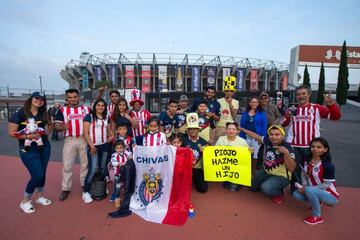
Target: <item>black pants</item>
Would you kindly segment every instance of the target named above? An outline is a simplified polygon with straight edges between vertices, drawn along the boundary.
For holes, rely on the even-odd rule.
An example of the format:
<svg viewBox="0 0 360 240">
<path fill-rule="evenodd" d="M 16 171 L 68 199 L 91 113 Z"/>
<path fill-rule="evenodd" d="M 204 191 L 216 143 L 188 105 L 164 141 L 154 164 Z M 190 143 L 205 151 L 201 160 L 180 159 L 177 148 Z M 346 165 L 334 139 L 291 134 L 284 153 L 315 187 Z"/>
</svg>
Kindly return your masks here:
<svg viewBox="0 0 360 240">
<path fill-rule="evenodd" d="M 208 191 L 208 185 L 206 181 L 204 180 L 204 176 L 203 169 L 199 169 L 193 168 L 192 172 L 193 176 L 192 175 L 193 181 L 194 183 L 197 191 L 201 193 L 204 193 Z"/>
<path fill-rule="evenodd" d="M 121 180 L 124 184 L 124 197 L 123 201 L 121 205 L 121 209 L 129 209 L 130 201 L 131 197 L 135 190 L 136 169 L 134 163 L 132 159 L 130 159 L 126 162 L 126 166 L 121 167 Z"/>
<path fill-rule="evenodd" d="M 295 182 L 299 182 L 301 185 L 301 170 L 302 172 L 300 165 L 303 165 L 305 161 L 308 157 L 310 153 L 310 148 L 304 148 L 294 147 L 294 149 L 296 153 L 296 167 L 292 174 L 292 177 L 290 183 L 291 188 L 291 192 L 293 192 L 298 189 L 295 186 Z"/>
</svg>

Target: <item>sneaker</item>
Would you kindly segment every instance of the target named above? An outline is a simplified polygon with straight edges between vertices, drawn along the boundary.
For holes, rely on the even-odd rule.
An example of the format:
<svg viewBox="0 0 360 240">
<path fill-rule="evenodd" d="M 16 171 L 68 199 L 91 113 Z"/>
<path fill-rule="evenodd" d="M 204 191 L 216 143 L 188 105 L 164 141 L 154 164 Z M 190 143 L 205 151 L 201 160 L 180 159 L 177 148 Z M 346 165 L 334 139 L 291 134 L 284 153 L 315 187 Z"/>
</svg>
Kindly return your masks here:
<svg viewBox="0 0 360 240">
<path fill-rule="evenodd" d="M 224 187 L 222 188 L 230 189 L 230 182 L 226 182 L 228 181 L 224 182 L 223 182 L 222 186 Z"/>
<path fill-rule="evenodd" d="M 306 224 L 313 225 L 319 224 L 324 222 L 322 217 L 317 217 L 311 216 L 306 218 L 305 217 L 304 221 Z"/>
<path fill-rule="evenodd" d="M 93 200 L 90 194 L 91 193 L 85 192 L 83 192 L 82 197 L 82 198 L 86 204 L 91 203 Z"/>
<path fill-rule="evenodd" d="M 232 183 L 230 183 L 230 187 L 229 190 L 233 192 L 236 192 L 240 190 L 240 185 Z"/>
<path fill-rule="evenodd" d="M 111 203 L 115 201 L 116 197 L 117 196 L 112 195 L 110 199 L 109 198 L 109 202 L 111 202 Z"/>
<path fill-rule="evenodd" d="M 280 204 L 283 203 L 284 199 L 283 198 L 283 194 L 277 196 L 275 196 L 271 198 L 272 202 L 276 204 Z"/>
</svg>

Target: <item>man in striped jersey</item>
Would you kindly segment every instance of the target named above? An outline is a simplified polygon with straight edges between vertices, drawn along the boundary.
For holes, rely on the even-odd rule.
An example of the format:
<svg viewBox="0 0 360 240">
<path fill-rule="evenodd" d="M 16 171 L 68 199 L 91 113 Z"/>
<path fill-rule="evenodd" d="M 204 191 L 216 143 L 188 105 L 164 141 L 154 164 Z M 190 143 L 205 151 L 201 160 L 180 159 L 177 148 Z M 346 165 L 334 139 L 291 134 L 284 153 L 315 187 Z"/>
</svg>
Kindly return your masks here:
<svg viewBox="0 0 360 240">
<path fill-rule="evenodd" d="M 115 105 L 119 98 L 120 98 L 120 94 L 118 90 L 111 90 L 109 93 L 110 101 L 111 101 L 107 106 L 107 113 L 110 118 L 115 108 Z M 98 88 L 98 94 L 97 99 L 101 99 L 104 93 L 106 87 L 102 86 Z"/>
<path fill-rule="evenodd" d="M 108 115 L 111 116 L 115 108 L 115 105 L 118 100 L 120 97 L 120 95 L 119 91 L 115 90 L 113 90 L 109 92 L 110 99 L 111 103 L 108 104 L 107 109 Z"/>
<path fill-rule="evenodd" d="M 81 186 L 84 186 L 84 182 L 88 169 L 88 163 L 86 149 L 86 141 L 83 135 L 83 120 L 86 114 L 90 112 L 89 108 L 81 105 L 79 105 L 79 91 L 76 89 L 69 89 L 65 91 L 69 105 L 60 108 L 55 117 L 55 129 L 59 131 L 64 131 L 64 136 L 65 138 L 63 150 L 63 167 L 62 176 L 63 174 L 61 189 L 62 187 L 62 192 L 58 199 L 61 201 L 65 200 L 69 194 L 72 184 L 73 166 L 74 166 L 77 153 L 79 153 L 80 163 L 80 180 Z"/>
<path fill-rule="evenodd" d="M 138 124 L 137 128 L 133 128 L 134 136 L 136 138 L 143 136 L 146 132 L 146 129 L 149 121 L 151 117 L 151 115 L 149 111 L 145 109 L 141 109 L 141 108 L 144 104 L 141 97 L 143 93 L 139 90 L 135 89 L 131 92 L 131 97 L 130 106 L 133 108 L 129 115 L 132 117 L 137 119 Z"/>
<path fill-rule="evenodd" d="M 311 140 L 317 137 L 320 137 L 320 118 L 327 118 L 331 120 L 339 120 L 341 116 L 341 112 L 330 95 L 325 95 L 324 100 L 326 106 L 310 103 L 311 89 L 305 85 L 301 85 L 295 89 L 297 103 L 297 107 L 293 106 L 285 112 L 284 116 L 280 123 L 284 126 L 289 126 L 286 141 L 290 143 L 291 145 L 299 154 L 301 163 L 303 163 L 306 157 L 310 153 L 309 146 Z M 297 178 L 300 178 L 300 169 L 297 167 L 295 174 Z M 292 191 L 296 190 L 293 183 L 292 179 Z"/>
</svg>

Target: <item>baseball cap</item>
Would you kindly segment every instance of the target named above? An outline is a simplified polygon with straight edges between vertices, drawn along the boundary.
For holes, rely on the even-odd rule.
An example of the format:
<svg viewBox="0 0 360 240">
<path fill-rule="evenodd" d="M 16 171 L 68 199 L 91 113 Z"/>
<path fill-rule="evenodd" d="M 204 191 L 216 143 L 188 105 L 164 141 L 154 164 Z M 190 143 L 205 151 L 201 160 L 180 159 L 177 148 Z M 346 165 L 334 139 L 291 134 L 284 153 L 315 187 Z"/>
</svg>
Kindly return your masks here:
<svg viewBox="0 0 360 240">
<path fill-rule="evenodd" d="M 33 92 L 31 96 L 32 97 L 42 98 L 45 99 L 45 94 L 41 92 Z"/>
<path fill-rule="evenodd" d="M 264 91 L 260 93 L 259 98 L 263 97 L 261 96 L 265 96 L 269 97 L 269 94 L 265 91 Z"/>
<path fill-rule="evenodd" d="M 180 101 L 188 101 L 188 97 L 185 95 L 181 95 L 180 97 Z"/>
</svg>

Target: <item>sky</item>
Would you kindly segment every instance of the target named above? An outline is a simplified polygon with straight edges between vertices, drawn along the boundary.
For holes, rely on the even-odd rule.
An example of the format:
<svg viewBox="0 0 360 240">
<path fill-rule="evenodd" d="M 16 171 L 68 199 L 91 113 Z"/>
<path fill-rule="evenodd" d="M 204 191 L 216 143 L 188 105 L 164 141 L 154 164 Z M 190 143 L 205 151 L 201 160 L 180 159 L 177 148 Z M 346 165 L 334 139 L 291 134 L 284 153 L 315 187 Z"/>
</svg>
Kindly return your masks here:
<svg viewBox="0 0 360 240">
<path fill-rule="evenodd" d="M 0 87 L 21 88 L 39 88 L 39 75 L 42 76 L 43 88 L 62 91 L 69 86 L 58 74 L 71 59 L 78 60 L 81 52 L 86 51 L 92 54 L 98 53 L 143 52 L 169 52 L 233 56 L 266 59 L 290 63 L 290 49 L 300 44 L 319 45 L 341 45 L 345 39 L 348 46 L 360 46 L 360 1 L 316 0 L 290 1 L 241 1 L 219 0 L 151 1 L 132 0 L 122 1 L 91 1 L 79 0 L 75 1 L 35 0 L 0 0 Z M 349 82 L 357 84 L 360 82 L 360 70 L 350 70 Z M 326 71 L 326 82 L 336 82 L 336 69 Z M 318 82 L 319 68 L 310 69 L 311 82 Z M 300 67 L 299 74 L 303 73 Z"/>
</svg>

